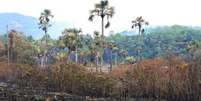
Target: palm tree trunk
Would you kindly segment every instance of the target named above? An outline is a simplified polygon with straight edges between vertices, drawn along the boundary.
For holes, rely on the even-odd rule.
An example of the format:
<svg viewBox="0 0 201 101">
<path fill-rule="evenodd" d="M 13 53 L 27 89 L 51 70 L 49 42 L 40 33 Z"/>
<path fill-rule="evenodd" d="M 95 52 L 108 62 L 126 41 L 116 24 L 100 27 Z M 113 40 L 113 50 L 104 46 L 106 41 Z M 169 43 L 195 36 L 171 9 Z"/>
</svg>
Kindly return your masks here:
<svg viewBox="0 0 201 101">
<path fill-rule="evenodd" d="M 101 21 L 102 19 L 102 27 L 101 25 L 102 29 L 102 34 L 101 32 L 102 36 L 101 34 L 102 40 L 104 36 L 104 17 L 102 17 Z"/>
<path fill-rule="evenodd" d="M 98 56 L 96 54 L 96 66 L 98 66 L 99 62 Z"/>
<path fill-rule="evenodd" d="M 96 73 L 98 71 L 99 59 L 97 55 L 96 56 Z"/>
<path fill-rule="evenodd" d="M 45 46 L 44 59 L 44 64 L 43 62 L 44 66 L 45 67 L 46 67 L 47 59 L 47 32 L 45 30 Z"/>
<path fill-rule="evenodd" d="M 139 35 L 138 40 L 140 45 L 140 49 L 142 45 L 142 41 L 141 28 L 141 24 L 139 27 Z M 141 48 L 139 52 L 138 50 L 139 54 L 138 52 L 139 60 L 140 61 L 141 61 L 141 57 L 142 59 L 141 54 Z"/>
<path fill-rule="evenodd" d="M 103 16 L 101 17 L 102 23 L 102 29 L 101 42 L 102 49 L 100 50 L 102 50 L 101 53 L 101 68 L 103 65 L 103 47 L 104 49 L 103 44 L 104 32 L 104 17 Z"/>
<path fill-rule="evenodd" d="M 141 27 L 139 27 L 139 34 L 141 37 Z"/>
</svg>

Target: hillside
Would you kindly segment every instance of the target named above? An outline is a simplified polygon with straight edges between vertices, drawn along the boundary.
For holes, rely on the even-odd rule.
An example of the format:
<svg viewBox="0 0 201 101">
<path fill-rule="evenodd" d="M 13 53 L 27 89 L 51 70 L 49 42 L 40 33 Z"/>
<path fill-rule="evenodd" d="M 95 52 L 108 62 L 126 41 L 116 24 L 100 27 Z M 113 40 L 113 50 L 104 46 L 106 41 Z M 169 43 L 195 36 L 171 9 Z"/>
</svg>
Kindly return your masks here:
<svg viewBox="0 0 201 101">
<path fill-rule="evenodd" d="M 38 27 L 38 22 L 37 18 L 30 16 L 23 15 L 18 13 L 0 13 L 0 33 L 5 33 L 7 29 L 6 28 L 7 24 L 10 30 L 11 29 L 15 29 L 20 32 L 23 32 L 26 36 L 30 36 L 30 35 L 32 36 L 36 39 L 41 38 L 43 33 Z M 67 22 L 52 22 L 52 26 L 49 31 L 50 36 L 55 39 L 55 38 L 59 38 L 58 37 L 61 33 L 61 31 L 65 28 L 69 26 L 69 23 Z"/>
</svg>

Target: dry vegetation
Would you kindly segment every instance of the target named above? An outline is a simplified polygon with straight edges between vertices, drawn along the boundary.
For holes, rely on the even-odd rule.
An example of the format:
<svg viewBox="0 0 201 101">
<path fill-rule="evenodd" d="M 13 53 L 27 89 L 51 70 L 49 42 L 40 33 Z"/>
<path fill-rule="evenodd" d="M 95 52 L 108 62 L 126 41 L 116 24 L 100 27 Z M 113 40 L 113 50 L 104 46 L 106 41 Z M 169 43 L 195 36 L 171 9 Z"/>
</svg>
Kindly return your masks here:
<svg viewBox="0 0 201 101">
<path fill-rule="evenodd" d="M 83 96 L 100 97 L 110 97 L 115 99 L 123 100 L 129 98 L 134 98 L 138 99 L 142 98 L 163 100 L 174 101 L 200 101 L 201 91 L 201 61 L 198 60 L 190 63 L 187 63 L 181 59 L 174 57 L 173 58 L 165 59 L 158 58 L 154 59 L 144 60 L 136 64 L 130 65 L 120 65 L 111 72 L 110 73 L 96 72 L 90 72 L 83 66 L 75 64 L 56 64 L 51 66 L 47 69 L 38 68 L 27 65 L 12 64 L 8 67 L 5 62 L 0 62 L 0 79 L 6 82 L 9 82 L 17 85 L 21 88 L 28 87 L 34 89 L 44 89 L 45 91 L 64 92 L 71 94 Z"/>
</svg>

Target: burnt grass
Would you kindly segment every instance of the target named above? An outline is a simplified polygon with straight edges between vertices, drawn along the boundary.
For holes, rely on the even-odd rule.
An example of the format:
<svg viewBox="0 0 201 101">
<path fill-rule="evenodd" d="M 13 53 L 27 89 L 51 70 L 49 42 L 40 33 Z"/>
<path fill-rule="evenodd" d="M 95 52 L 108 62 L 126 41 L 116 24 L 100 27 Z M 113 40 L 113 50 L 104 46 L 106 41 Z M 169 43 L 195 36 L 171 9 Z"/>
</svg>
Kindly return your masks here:
<svg viewBox="0 0 201 101">
<path fill-rule="evenodd" d="M 144 60 L 138 63 L 134 64 L 125 64 L 119 65 L 110 72 L 92 71 L 88 70 L 83 65 L 73 64 L 56 64 L 52 65 L 45 69 L 42 69 L 36 66 L 27 65 L 21 64 L 11 64 L 8 66 L 6 62 L 0 62 L 0 101 L 201 101 L 201 61 L 199 60 L 188 62 L 185 61 L 176 57 L 173 57 L 168 60 L 159 58 L 153 59 Z"/>
</svg>

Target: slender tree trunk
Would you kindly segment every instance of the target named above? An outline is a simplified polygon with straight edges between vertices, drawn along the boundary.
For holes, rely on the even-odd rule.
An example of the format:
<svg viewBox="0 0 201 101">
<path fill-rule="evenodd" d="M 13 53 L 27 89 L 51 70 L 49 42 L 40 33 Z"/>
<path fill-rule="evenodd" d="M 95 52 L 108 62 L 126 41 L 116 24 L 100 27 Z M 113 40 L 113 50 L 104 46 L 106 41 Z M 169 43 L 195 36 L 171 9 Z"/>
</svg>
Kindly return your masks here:
<svg viewBox="0 0 201 101">
<path fill-rule="evenodd" d="M 75 60 L 77 64 L 78 62 L 78 51 L 76 46 L 75 53 Z"/>
<path fill-rule="evenodd" d="M 101 37 L 103 40 L 104 36 L 104 17 L 102 17 L 101 21 L 102 19 L 102 27 L 101 25 L 102 29 Z"/>
<path fill-rule="evenodd" d="M 139 27 L 139 36 L 141 36 L 141 27 Z"/>
<path fill-rule="evenodd" d="M 9 60 L 10 56 L 9 49 L 10 46 L 9 43 L 10 45 L 9 40 L 10 42 L 9 37 L 8 25 L 6 26 L 7 30 L 7 53 L 8 57 L 7 55 L 8 60 L 8 64 L 9 66 L 10 58 Z"/>
<path fill-rule="evenodd" d="M 99 60 L 98 55 L 96 55 L 96 73 L 98 70 L 99 61 L 98 63 Z"/>
<path fill-rule="evenodd" d="M 44 60 L 44 67 L 46 67 L 47 61 L 47 32 L 45 32 L 45 47 Z"/>
<path fill-rule="evenodd" d="M 104 48 L 103 45 L 104 33 L 104 16 L 101 17 L 102 23 L 102 29 L 101 42 L 102 49 L 100 50 L 102 50 L 101 53 L 101 68 L 103 65 L 103 52 Z"/>
<path fill-rule="evenodd" d="M 41 62 L 40 63 L 42 68 L 44 68 L 44 53 L 40 60 Z"/>
<path fill-rule="evenodd" d="M 139 35 L 138 40 L 140 44 L 140 49 L 141 47 L 143 42 L 142 41 L 141 28 L 141 26 L 139 26 Z M 142 52 L 141 48 L 138 54 L 139 57 L 139 61 L 143 60 L 142 59 L 141 53 L 142 55 L 141 50 Z"/>
<path fill-rule="evenodd" d="M 100 65 L 99 64 L 99 59 L 97 54 L 96 56 L 96 66 Z"/>
<path fill-rule="evenodd" d="M 77 43 L 76 45 L 75 43 L 75 62 L 78 63 L 78 48 L 77 50 L 78 46 Z M 76 35 L 76 42 L 79 38 L 77 37 L 79 37 L 78 32 Z"/>
</svg>

